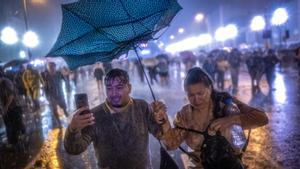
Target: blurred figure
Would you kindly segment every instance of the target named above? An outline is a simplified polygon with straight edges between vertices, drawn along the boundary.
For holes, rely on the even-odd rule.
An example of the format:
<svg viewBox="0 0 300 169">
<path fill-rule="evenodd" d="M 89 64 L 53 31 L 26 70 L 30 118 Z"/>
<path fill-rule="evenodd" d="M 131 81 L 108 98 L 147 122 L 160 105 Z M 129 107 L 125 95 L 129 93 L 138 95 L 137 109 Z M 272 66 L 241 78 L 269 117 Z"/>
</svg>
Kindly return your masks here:
<svg viewBox="0 0 300 169">
<path fill-rule="evenodd" d="M 25 86 L 28 97 L 30 97 L 32 101 L 33 105 L 33 111 L 39 110 L 40 109 L 40 105 L 39 101 L 41 85 L 43 82 L 43 81 L 38 71 L 32 68 L 34 67 L 30 64 L 26 66 L 28 67 L 27 68 L 23 74 L 22 79 Z"/>
<path fill-rule="evenodd" d="M 185 71 L 188 72 L 188 70 L 192 68 L 192 67 L 196 65 L 197 59 L 193 52 L 191 51 L 182 51 L 184 52 L 180 52 L 180 55 L 185 66 Z"/>
<path fill-rule="evenodd" d="M 78 75 L 78 70 L 76 69 L 74 70 L 72 70 L 71 73 L 72 78 L 70 79 L 72 80 L 75 87 L 77 87 Z"/>
<path fill-rule="evenodd" d="M 63 109 L 65 116 L 68 116 L 66 109 L 66 104 L 64 99 L 64 95 L 62 87 L 62 81 L 65 80 L 61 72 L 56 70 L 56 64 L 53 62 L 49 62 L 48 65 L 47 69 L 44 73 L 43 71 L 43 77 L 45 84 L 45 90 L 46 96 L 50 104 L 50 107 L 55 116 L 57 124 L 60 125 L 61 125 L 61 123 L 59 119 L 59 113 L 57 107 L 58 106 Z"/>
<path fill-rule="evenodd" d="M 296 51 L 296 55 L 295 59 L 297 63 L 298 69 L 298 75 L 300 78 L 300 46 Z"/>
<path fill-rule="evenodd" d="M 29 102 L 30 102 L 26 94 L 26 90 L 23 80 L 23 75 L 25 71 L 25 67 L 22 65 L 21 64 L 17 73 L 14 78 L 14 84 L 16 87 L 18 91 L 18 95 L 22 97 L 24 99 L 25 99 L 27 105 L 27 102 L 29 106 Z"/>
<path fill-rule="evenodd" d="M 259 84 L 262 77 L 265 71 L 265 67 L 264 58 L 262 57 L 262 53 L 257 51 L 254 51 L 251 57 L 250 57 L 246 60 L 246 64 L 248 69 L 249 74 L 251 78 L 252 94 L 254 94 L 261 91 L 260 88 Z"/>
<path fill-rule="evenodd" d="M 109 72 L 113 67 L 111 63 L 112 62 L 105 62 L 101 65 L 103 65 L 103 67 L 105 74 Z"/>
<path fill-rule="evenodd" d="M 156 84 L 158 81 L 156 75 L 157 77 L 157 66 L 158 62 L 156 58 L 147 58 L 149 59 L 144 59 L 143 61 L 143 65 L 145 65 L 146 69 L 147 67 L 148 73 L 150 80 L 151 85 L 155 84 L 153 83 L 155 80 Z"/>
<path fill-rule="evenodd" d="M 71 88 L 70 77 L 70 73 L 71 73 L 69 69 L 65 66 L 64 66 L 61 71 L 62 74 L 65 80 L 65 85 L 66 91 L 68 94 L 71 93 Z"/>
<path fill-rule="evenodd" d="M 266 76 L 270 91 L 274 90 L 273 85 L 273 83 L 275 79 L 275 67 L 276 65 L 279 61 L 276 55 L 274 50 L 272 49 L 270 49 L 267 54 L 268 55 L 264 58 L 265 66 L 265 70 Z"/>
<path fill-rule="evenodd" d="M 0 105 L 1 103 L 3 109 L 2 112 L 2 116 L 5 124 L 8 142 L 10 146 L 13 146 L 17 144 L 21 135 L 26 133 L 25 132 L 25 127 L 22 120 L 22 108 L 19 103 L 19 101 L 16 95 L 16 90 L 12 82 L 7 78 L 5 78 L 3 72 L 0 71 L 0 90 L 1 88 L 0 97 Z"/>
<path fill-rule="evenodd" d="M 233 86 L 232 92 L 233 94 L 237 94 L 238 90 L 239 73 L 240 66 L 241 60 L 241 53 L 237 50 L 239 49 L 233 49 L 230 54 L 230 57 L 228 58 L 230 66 L 230 70 L 232 83 L 232 88 Z"/>
<path fill-rule="evenodd" d="M 164 58 L 159 58 L 158 60 L 157 71 L 159 75 L 160 79 L 160 82 L 161 86 L 168 86 L 169 82 L 169 65 L 168 61 Z"/>
<path fill-rule="evenodd" d="M 224 89 L 225 77 L 225 73 L 229 68 L 229 64 L 224 53 L 222 52 L 218 58 L 217 57 L 216 64 L 217 80 L 217 86 L 219 90 L 223 91 Z"/>
<path fill-rule="evenodd" d="M 61 69 L 61 72 L 64 78 L 65 82 L 65 87 L 67 95 L 66 100 L 67 100 L 67 104 L 70 105 L 71 105 L 71 94 L 72 90 L 71 83 L 71 73 L 69 69 L 65 66 Z"/>
<path fill-rule="evenodd" d="M 215 68 L 216 66 L 214 62 L 213 63 L 213 59 L 211 55 L 209 55 L 205 60 L 203 64 L 203 68 L 210 76 L 213 80 L 214 82 L 215 78 L 214 78 L 215 76 Z"/>
<path fill-rule="evenodd" d="M 104 92 L 103 89 L 103 79 L 104 73 L 101 63 L 96 63 L 94 71 L 94 78 L 96 79 L 98 91 L 100 92 Z"/>
<path fill-rule="evenodd" d="M 142 64 L 141 66 L 139 62 L 136 58 L 133 62 L 136 68 L 138 75 L 140 79 L 141 80 L 139 81 L 143 83 L 144 81 L 144 77 Z M 142 59 L 141 61 L 143 61 Z"/>
</svg>

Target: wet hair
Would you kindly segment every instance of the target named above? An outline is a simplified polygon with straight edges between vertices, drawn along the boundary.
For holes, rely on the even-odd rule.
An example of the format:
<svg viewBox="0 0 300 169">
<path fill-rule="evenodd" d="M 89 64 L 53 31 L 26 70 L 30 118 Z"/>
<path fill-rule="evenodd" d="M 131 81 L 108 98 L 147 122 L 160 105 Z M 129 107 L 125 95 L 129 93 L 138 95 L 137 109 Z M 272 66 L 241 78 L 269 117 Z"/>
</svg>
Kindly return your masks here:
<svg viewBox="0 0 300 169">
<path fill-rule="evenodd" d="M 225 116 L 220 106 L 220 102 L 224 102 L 225 99 L 231 97 L 228 93 L 224 92 L 220 92 L 216 91 L 213 87 L 213 81 L 209 75 L 202 69 L 199 67 L 194 67 L 189 70 L 186 77 L 184 81 L 184 88 L 188 87 L 186 86 L 195 84 L 200 83 L 204 84 L 204 86 L 213 88 L 212 89 L 212 90 L 210 98 L 212 99 L 213 103 L 213 114 L 214 118 L 220 118 Z"/>
<path fill-rule="evenodd" d="M 117 78 L 119 78 L 122 83 L 127 84 L 129 83 L 129 77 L 128 73 L 124 70 L 117 68 L 110 70 L 106 75 L 104 80 L 105 84 L 108 84 L 108 82 Z"/>
<path fill-rule="evenodd" d="M 213 81 L 209 75 L 202 69 L 199 67 L 195 67 L 190 69 L 189 70 L 184 81 L 184 88 L 185 90 L 187 86 L 192 85 L 199 83 L 201 83 L 205 85 L 207 87 L 212 87 L 213 89 Z"/>
</svg>

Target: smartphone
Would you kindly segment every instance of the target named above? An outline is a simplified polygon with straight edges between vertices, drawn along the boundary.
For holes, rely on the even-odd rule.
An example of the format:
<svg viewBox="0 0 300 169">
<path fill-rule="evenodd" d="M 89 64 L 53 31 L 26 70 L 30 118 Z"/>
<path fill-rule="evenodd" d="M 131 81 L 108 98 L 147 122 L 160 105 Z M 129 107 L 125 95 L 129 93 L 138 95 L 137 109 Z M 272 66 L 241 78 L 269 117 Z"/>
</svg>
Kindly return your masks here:
<svg viewBox="0 0 300 169">
<path fill-rule="evenodd" d="M 78 93 L 80 94 L 76 94 L 74 95 L 75 99 L 76 109 L 78 109 L 82 107 L 89 107 L 88 102 L 88 97 L 86 93 Z M 80 112 L 80 116 L 82 114 L 86 114 L 91 112 L 89 111 L 85 111 L 81 113 Z"/>
</svg>

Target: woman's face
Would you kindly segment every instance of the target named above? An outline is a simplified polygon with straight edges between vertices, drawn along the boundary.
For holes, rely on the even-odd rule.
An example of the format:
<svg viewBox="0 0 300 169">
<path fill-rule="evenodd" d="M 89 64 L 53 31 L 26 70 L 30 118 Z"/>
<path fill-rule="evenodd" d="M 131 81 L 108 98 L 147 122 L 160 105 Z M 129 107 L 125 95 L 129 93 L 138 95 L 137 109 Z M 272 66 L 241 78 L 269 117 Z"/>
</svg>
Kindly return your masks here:
<svg viewBox="0 0 300 169">
<path fill-rule="evenodd" d="M 203 106 L 203 105 L 208 103 L 211 97 L 211 91 L 212 91 L 211 87 L 207 87 L 202 83 L 196 83 L 198 84 L 194 84 L 186 86 L 186 93 L 189 101 L 191 105 L 195 107 L 199 107 Z"/>
</svg>

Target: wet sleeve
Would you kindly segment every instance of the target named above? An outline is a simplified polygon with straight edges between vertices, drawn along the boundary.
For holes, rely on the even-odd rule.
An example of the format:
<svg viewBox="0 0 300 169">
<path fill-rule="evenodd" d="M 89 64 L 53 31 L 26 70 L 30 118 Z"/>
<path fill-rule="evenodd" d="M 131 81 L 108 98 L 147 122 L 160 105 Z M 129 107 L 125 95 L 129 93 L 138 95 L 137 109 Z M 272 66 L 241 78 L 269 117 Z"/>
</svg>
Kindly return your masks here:
<svg viewBox="0 0 300 169">
<path fill-rule="evenodd" d="M 88 131 L 83 129 L 84 130 L 78 131 L 73 131 L 68 127 L 65 134 L 64 141 L 64 145 L 66 152 L 73 155 L 77 155 L 85 151 L 92 141 L 92 136 L 91 132 Z"/>
<path fill-rule="evenodd" d="M 268 118 L 265 112 L 252 107 L 236 99 L 234 99 L 234 101 L 237 105 L 239 108 L 241 113 L 240 116 L 241 125 L 243 128 L 244 129 L 251 129 L 263 126 L 267 124 L 268 124 Z"/>
<path fill-rule="evenodd" d="M 179 147 L 181 143 L 185 140 L 187 133 L 186 131 L 176 128 L 176 126 L 181 127 L 186 127 L 183 116 L 182 115 L 180 111 L 179 113 L 177 113 L 175 118 L 174 123 L 175 128 L 172 128 L 169 122 L 169 120 L 163 127 L 165 132 L 163 133 L 162 140 L 164 144 L 168 150 L 173 150 Z"/>
</svg>

